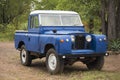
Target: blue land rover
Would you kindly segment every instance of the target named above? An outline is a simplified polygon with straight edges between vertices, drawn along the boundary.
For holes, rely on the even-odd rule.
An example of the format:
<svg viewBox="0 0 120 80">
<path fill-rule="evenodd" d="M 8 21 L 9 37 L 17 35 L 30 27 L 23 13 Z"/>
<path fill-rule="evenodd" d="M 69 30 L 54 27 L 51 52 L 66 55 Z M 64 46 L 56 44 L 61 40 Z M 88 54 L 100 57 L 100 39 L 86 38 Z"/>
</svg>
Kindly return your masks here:
<svg viewBox="0 0 120 80">
<path fill-rule="evenodd" d="M 20 52 L 20 56 L 21 64 L 25 66 L 30 66 L 31 63 L 33 59 L 46 57 L 46 65 L 48 72 L 50 72 L 52 74 L 61 73 L 63 70 L 65 65 L 72 65 L 74 62 L 79 61 L 83 62 L 89 68 L 87 69 L 93 70 L 93 69 L 97 70 L 101 70 L 102 66 L 103 68 L 104 61 L 104 57 L 106 53 L 106 36 L 104 35 L 100 35 L 92 34 L 85 32 L 85 30 L 80 18 L 79 14 L 73 11 L 65 11 L 47 10 L 35 10 L 30 13 L 28 21 L 28 29 L 29 30 L 25 31 L 20 30 L 15 32 L 15 48 L 19 50 Z"/>
</svg>

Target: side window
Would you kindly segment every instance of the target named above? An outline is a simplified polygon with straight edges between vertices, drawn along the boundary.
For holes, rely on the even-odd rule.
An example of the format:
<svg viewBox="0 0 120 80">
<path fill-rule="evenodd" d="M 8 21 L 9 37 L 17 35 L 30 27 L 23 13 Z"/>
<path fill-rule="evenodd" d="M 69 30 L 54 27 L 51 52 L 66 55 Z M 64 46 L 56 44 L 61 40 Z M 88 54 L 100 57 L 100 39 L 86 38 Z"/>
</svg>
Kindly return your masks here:
<svg viewBox="0 0 120 80">
<path fill-rule="evenodd" d="M 33 28 L 38 28 L 39 27 L 39 23 L 38 16 L 31 16 L 30 21 L 30 27 Z"/>
</svg>

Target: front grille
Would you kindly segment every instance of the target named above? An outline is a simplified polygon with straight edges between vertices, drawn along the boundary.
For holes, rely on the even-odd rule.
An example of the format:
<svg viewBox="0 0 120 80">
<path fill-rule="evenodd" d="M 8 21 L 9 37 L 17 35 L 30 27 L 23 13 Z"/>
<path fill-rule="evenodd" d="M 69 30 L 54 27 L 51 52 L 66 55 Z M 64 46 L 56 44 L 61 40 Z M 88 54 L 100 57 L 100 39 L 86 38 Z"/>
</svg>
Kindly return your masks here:
<svg viewBox="0 0 120 80">
<path fill-rule="evenodd" d="M 78 49 L 84 49 L 85 45 L 85 37 L 80 35 L 78 36 L 76 36 L 75 39 L 75 48 Z"/>
<path fill-rule="evenodd" d="M 85 43 L 86 39 L 85 41 L 85 36 L 81 35 L 77 35 L 76 37 L 75 35 L 75 43 L 72 45 L 73 49 L 85 49 Z"/>
</svg>

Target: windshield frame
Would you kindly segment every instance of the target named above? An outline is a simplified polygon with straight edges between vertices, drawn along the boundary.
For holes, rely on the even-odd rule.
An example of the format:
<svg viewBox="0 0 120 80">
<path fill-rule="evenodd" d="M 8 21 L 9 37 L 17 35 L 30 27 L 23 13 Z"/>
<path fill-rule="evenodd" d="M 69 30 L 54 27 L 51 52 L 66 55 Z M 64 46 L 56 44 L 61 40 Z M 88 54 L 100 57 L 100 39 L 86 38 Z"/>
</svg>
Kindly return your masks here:
<svg viewBox="0 0 120 80">
<path fill-rule="evenodd" d="M 51 26 L 83 26 L 83 24 L 79 15 L 80 14 L 52 14 L 54 13 L 49 14 L 45 13 L 47 14 L 39 14 L 39 17 L 40 21 L 39 21 L 41 26 L 48 26 L 46 25 L 42 25 L 42 17 L 40 16 L 45 15 L 43 16 L 48 15 L 54 15 L 59 17 L 60 21 L 60 25 L 48 25 Z M 62 16 L 66 16 L 64 15 L 69 16 L 74 16 L 74 15 L 78 17 L 79 23 L 80 25 L 75 24 L 71 25 L 64 25 L 62 20 Z"/>
</svg>

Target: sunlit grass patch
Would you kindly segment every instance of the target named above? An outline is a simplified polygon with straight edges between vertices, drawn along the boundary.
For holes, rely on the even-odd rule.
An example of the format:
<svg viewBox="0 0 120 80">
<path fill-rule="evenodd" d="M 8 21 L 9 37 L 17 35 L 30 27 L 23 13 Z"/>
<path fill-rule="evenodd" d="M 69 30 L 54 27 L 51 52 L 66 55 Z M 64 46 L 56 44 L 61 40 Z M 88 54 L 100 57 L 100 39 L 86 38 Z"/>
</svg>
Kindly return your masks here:
<svg viewBox="0 0 120 80">
<path fill-rule="evenodd" d="M 120 75 L 119 77 L 120 73 L 116 72 L 118 73 L 114 72 L 110 72 L 96 71 L 89 71 L 87 72 L 83 72 L 82 76 L 82 80 L 119 80 L 120 79 Z"/>
</svg>

